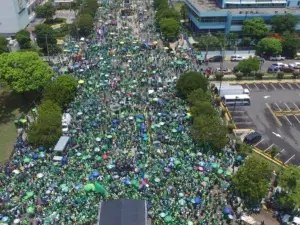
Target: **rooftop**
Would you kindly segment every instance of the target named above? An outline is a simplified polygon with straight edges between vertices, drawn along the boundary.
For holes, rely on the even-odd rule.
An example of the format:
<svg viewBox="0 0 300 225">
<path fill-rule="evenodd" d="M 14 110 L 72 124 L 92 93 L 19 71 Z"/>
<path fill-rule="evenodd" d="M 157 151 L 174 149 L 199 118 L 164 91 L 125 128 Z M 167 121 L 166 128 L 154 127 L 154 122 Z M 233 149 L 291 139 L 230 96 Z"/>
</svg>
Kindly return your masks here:
<svg viewBox="0 0 300 225">
<path fill-rule="evenodd" d="M 283 7 L 265 8 L 252 7 L 244 8 L 229 8 L 223 9 L 217 6 L 215 1 L 213 0 L 185 0 L 185 1 L 190 3 L 200 12 L 216 11 L 223 12 L 230 12 L 233 14 L 276 14 L 274 13 L 281 14 L 289 13 L 296 14 L 300 14 L 300 8 L 287 8 Z M 286 2 L 281 0 L 273 1 L 275 0 L 271 1 L 266 0 L 265 4 L 271 3 L 270 4 Z M 231 0 L 226 0 L 227 4 L 236 4 L 240 2 L 241 1 Z M 252 1 L 247 0 L 249 1 L 244 1 L 244 4 L 251 4 Z"/>
</svg>

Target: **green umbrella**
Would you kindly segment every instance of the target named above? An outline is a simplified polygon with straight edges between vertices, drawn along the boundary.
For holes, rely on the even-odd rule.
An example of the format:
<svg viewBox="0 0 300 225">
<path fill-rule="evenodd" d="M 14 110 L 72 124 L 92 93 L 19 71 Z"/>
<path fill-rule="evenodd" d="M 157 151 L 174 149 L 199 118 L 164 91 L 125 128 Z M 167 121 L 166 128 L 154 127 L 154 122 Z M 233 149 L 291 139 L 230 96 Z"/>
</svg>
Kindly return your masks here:
<svg viewBox="0 0 300 225">
<path fill-rule="evenodd" d="M 24 198 L 26 200 L 34 196 L 34 192 L 30 191 L 31 192 L 27 192 Z"/>
<path fill-rule="evenodd" d="M 60 187 L 63 193 L 64 192 L 68 192 L 69 190 L 69 189 L 66 184 L 61 184 Z"/>
<path fill-rule="evenodd" d="M 220 168 L 217 172 L 218 174 L 222 174 L 224 171 L 221 169 Z"/>
<path fill-rule="evenodd" d="M 26 211 L 27 211 L 27 213 L 31 214 L 35 212 L 35 208 L 31 206 L 29 207 L 28 207 Z"/>
<path fill-rule="evenodd" d="M 203 180 L 207 182 L 209 181 L 209 177 L 204 177 Z"/>
<path fill-rule="evenodd" d="M 227 171 L 225 173 L 226 176 L 231 176 L 231 172 Z"/>
<path fill-rule="evenodd" d="M 175 133 L 178 131 L 176 129 L 172 129 L 172 132 Z"/>
<path fill-rule="evenodd" d="M 84 190 L 87 192 L 91 191 L 95 191 L 95 185 L 91 183 L 89 183 L 84 186 Z"/>
<path fill-rule="evenodd" d="M 160 180 L 157 176 L 154 180 L 156 183 L 160 182 Z"/>
<path fill-rule="evenodd" d="M 184 199 L 180 199 L 179 202 L 180 205 L 184 205 L 186 203 Z"/>
<path fill-rule="evenodd" d="M 163 212 L 159 214 L 161 218 L 162 218 L 166 217 L 166 213 L 163 213 Z"/>
<path fill-rule="evenodd" d="M 23 161 L 26 163 L 28 163 L 32 160 L 30 158 L 26 157 L 25 157 Z"/>
<path fill-rule="evenodd" d="M 132 186 L 138 189 L 139 187 L 139 181 L 137 180 L 132 180 L 131 183 Z"/>
<path fill-rule="evenodd" d="M 212 168 L 219 168 L 219 165 L 216 163 L 214 163 L 210 166 L 212 166 Z"/>
<path fill-rule="evenodd" d="M 168 215 L 169 216 L 167 216 L 164 218 L 165 222 L 171 222 L 172 221 L 172 217 Z"/>
<path fill-rule="evenodd" d="M 95 182 L 95 192 L 102 194 L 100 195 L 105 195 L 106 194 L 106 190 L 105 190 L 104 186 L 97 182 Z"/>
</svg>

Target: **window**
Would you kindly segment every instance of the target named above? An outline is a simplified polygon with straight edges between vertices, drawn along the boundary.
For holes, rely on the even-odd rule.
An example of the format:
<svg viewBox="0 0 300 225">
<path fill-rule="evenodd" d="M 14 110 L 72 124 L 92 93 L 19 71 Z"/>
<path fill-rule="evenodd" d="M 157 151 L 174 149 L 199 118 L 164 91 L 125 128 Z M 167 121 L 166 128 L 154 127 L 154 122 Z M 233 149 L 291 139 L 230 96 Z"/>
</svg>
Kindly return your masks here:
<svg viewBox="0 0 300 225">
<path fill-rule="evenodd" d="M 297 5 L 299 6 L 300 5 L 300 1 L 298 1 Z"/>
<path fill-rule="evenodd" d="M 222 23 L 227 22 L 227 17 L 201 17 L 200 20 L 200 22 L 207 23 Z"/>
<path fill-rule="evenodd" d="M 232 20 L 232 25 L 243 25 L 243 20 Z"/>
<path fill-rule="evenodd" d="M 290 1 L 287 2 L 287 7 L 291 6 L 290 5 Z M 299 3 L 299 2 L 298 1 L 298 3 Z"/>
</svg>

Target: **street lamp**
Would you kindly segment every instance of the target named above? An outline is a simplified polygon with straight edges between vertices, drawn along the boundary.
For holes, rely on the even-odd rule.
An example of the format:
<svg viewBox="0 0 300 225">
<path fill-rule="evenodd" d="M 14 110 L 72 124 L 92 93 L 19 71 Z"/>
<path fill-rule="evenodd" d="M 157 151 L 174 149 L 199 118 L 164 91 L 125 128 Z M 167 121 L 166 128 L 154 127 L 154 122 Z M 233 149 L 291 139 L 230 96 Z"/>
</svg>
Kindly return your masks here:
<svg viewBox="0 0 300 225">
<path fill-rule="evenodd" d="M 223 47 L 221 47 L 221 55 L 220 70 L 223 75 L 223 65 L 224 51 Z M 221 88 L 222 84 L 223 76 L 221 76 L 219 90 L 219 92 L 221 92 Z"/>
</svg>

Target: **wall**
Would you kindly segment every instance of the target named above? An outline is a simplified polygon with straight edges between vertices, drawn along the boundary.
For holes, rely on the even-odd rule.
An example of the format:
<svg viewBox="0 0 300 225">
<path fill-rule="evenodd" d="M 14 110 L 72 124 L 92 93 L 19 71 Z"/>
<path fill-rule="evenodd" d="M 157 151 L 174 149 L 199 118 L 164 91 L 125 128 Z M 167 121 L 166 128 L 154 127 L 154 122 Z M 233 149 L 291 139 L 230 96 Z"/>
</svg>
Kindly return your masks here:
<svg viewBox="0 0 300 225">
<path fill-rule="evenodd" d="M 1 0 L 0 15 L 0 34 L 7 36 L 9 36 L 13 35 L 20 30 L 26 27 L 29 23 L 28 13 L 27 12 L 25 0 Z"/>
</svg>

